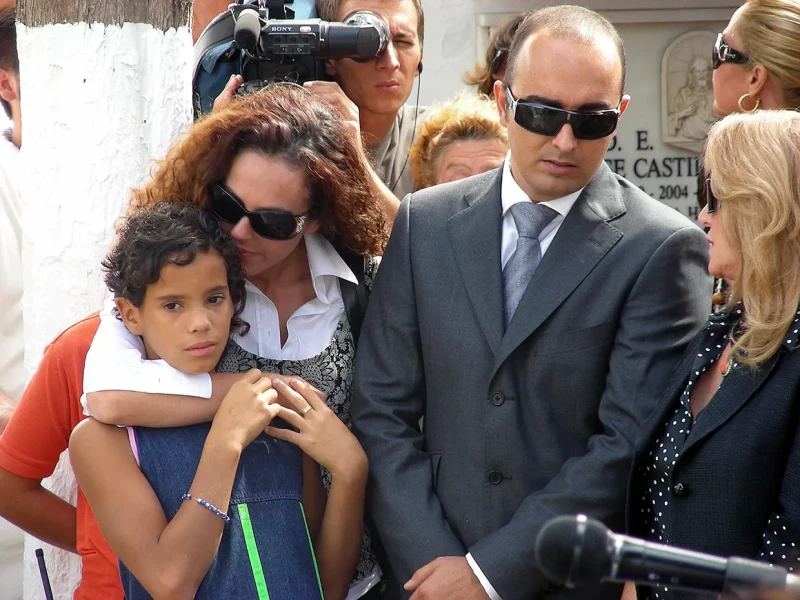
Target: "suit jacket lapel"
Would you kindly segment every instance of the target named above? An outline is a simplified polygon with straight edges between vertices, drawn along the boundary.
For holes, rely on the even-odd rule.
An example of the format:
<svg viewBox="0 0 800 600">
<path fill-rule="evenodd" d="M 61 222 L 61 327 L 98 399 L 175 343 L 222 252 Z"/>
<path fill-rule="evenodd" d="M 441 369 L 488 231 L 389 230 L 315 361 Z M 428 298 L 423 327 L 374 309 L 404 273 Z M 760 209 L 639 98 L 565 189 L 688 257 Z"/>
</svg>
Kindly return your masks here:
<svg viewBox="0 0 800 600">
<path fill-rule="evenodd" d="M 501 267 L 501 222 L 502 218 L 501 189 L 502 169 L 498 169 L 476 185 L 475 189 L 465 196 L 467 207 L 449 219 L 448 229 L 456 263 L 483 332 L 492 350 L 496 354 L 503 334 L 504 318 Z"/>
<path fill-rule="evenodd" d="M 608 167 L 603 165 L 598 173 L 589 183 L 568 214 L 538 267 L 526 290 L 502 339 L 496 362 L 496 368 L 527 338 L 539 327 L 592 270 L 605 255 L 619 240 L 623 234 L 607 222 L 625 212 L 617 181 Z"/>
<path fill-rule="evenodd" d="M 706 407 L 700 412 L 681 452 L 682 458 L 696 444 L 719 428 L 741 408 L 745 405 L 769 376 L 784 350 L 780 350 L 756 371 L 752 371 L 746 366 L 741 366 L 734 370 L 726 384 L 721 386 Z"/>
</svg>

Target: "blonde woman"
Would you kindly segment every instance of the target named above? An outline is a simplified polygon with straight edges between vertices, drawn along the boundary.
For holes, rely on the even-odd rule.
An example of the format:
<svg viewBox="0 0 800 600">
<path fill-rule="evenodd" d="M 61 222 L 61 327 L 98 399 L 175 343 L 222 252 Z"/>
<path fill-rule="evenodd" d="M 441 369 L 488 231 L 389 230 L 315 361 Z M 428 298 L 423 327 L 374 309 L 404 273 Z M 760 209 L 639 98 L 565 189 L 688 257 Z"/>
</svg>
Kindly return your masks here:
<svg viewBox="0 0 800 600">
<path fill-rule="evenodd" d="M 708 231 L 710 273 L 729 282 L 726 307 L 712 315 L 683 358 L 659 408 L 645 426 L 636 454 L 628 495 L 628 525 L 631 535 L 716 555 L 759 558 L 794 569 L 800 565 L 800 438 L 796 438 L 800 413 L 800 352 L 796 352 L 800 327 L 800 114 L 792 111 L 762 111 L 752 114 L 734 114 L 713 125 L 708 137 L 705 162 L 709 201 L 698 220 Z M 639 591 L 639 598 L 677 599 L 699 597 L 660 587 Z"/>
<path fill-rule="evenodd" d="M 501 124 L 494 102 L 483 96 L 475 96 L 465 93 L 450 101 L 437 104 L 429 109 L 417 130 L 416 138 L 410 149 L 410 165 L 417 190 L 479 174 L 500 167 L 508 151 L 508 139 L 506 127 Z"/>
<path fill-rule="evenodd" d="M 759 109 L 797 109 L 800 105 L 800 0 L 747 0 L 734 14 L 725 30 L 719 34 L 712 55 L 713 65 L 714 111 L 716 115 L 722 117 L 735 112 L 749 112 Z"/>
</svg>

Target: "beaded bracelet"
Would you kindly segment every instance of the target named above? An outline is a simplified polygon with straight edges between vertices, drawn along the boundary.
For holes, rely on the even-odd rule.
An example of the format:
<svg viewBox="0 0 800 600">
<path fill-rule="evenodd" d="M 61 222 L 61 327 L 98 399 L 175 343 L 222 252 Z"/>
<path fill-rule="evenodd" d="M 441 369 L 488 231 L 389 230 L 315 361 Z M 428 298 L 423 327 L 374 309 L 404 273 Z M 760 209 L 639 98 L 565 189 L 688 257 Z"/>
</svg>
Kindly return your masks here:
<svg viewBox="0 0 800 600">
<path fill-rule="evenodd" d="M 182 499 L 190 501 L 192 500 L 196 501 L 199 505 L 204 507 L 225 521 L 225 523 L 230 523 L 231 520 L 229 516 L 211 504 L 200 498 L 195 498 L 187 493 L 182 494 Z"/>
</svg>

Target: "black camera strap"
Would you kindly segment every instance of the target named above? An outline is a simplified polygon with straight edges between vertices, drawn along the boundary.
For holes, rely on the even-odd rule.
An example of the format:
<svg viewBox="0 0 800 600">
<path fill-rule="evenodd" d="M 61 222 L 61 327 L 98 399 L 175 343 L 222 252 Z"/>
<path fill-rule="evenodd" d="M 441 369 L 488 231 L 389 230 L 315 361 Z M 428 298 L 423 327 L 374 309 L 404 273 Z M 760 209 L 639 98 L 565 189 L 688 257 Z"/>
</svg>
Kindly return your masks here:
<svg viewBox="0 0 800 600">
<path fill-rule="evenodd" d="M 291 12 L 291 16 L 287 16 L 287 11 L 286 4 L 291 4 L 294 0 L 266 0 L 266 7 L 268 10 L 269 19 L 277 19 L 282 20 L 294 18 L 294 11 L 287 9 Z"/>
</svg>

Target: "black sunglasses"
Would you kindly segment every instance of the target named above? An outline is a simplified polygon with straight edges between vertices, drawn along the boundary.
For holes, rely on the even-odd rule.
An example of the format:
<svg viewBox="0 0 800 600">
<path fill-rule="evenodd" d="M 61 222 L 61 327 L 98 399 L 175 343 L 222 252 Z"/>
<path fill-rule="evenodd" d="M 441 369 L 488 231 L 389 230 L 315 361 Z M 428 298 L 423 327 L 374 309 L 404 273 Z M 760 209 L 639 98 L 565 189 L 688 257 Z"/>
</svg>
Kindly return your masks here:
<svg viewBox="0 0 800 600">
<path fill-rule="evenodd" d="M 719 201 L 717 197 L 713 194 L 712 187 L 711 179 L 710 177 L 705 180 L 706 209 L 708 214 L 711 214 L 717 211 L 719 207 Z"/>
<path fill-rule="evenodd" d="M 723 37 L 723 33 L 718 33 L 718 35 L 712 51 L 712 61 L 713 69 L 717 69 L 722 64 L 728 62 L 738 64 L 745 64 L 750 62 L 750 58 L 743 53 L 735 50 L 725 43 Z"/>
<path fill-rule="evenodd" d="M 533 133 L 551 137 L 556 135 L 567 121 L 571 126 L 575 138 L 585 140 L 597 140 L 611 135 L 616 129 L 620 115 L 620 108 L 591 111 L 573 111 L 549 106 L 529 101 L 516 99 L 510 87 L 506 86 L 507 101 L 516 123 L 525 129 Z"/>
<path fill-rule="evenodd" d="M 499 73 L 502 67 L 504 67 L 508 54 L 508 49 L 497 49 L 491 64 L 491 75 L 495 75 Z"/>
<path fill-rule="evenodd" d="M 245 208 L 242 201 L 224 185 L 220 183 L 211 186 L 210 193 L 210 203 L 212 211 L 220 220 L 235 225 L 244 217 L 248 218 L 251 227 L 256 234 L 266 239 L 282 241 L 289 240 L 302 232 L 304 226 L 308 219 L 308 213 L 297 215 L 278 209 L 269 209 L 250 211 Z"/>
</svg>

